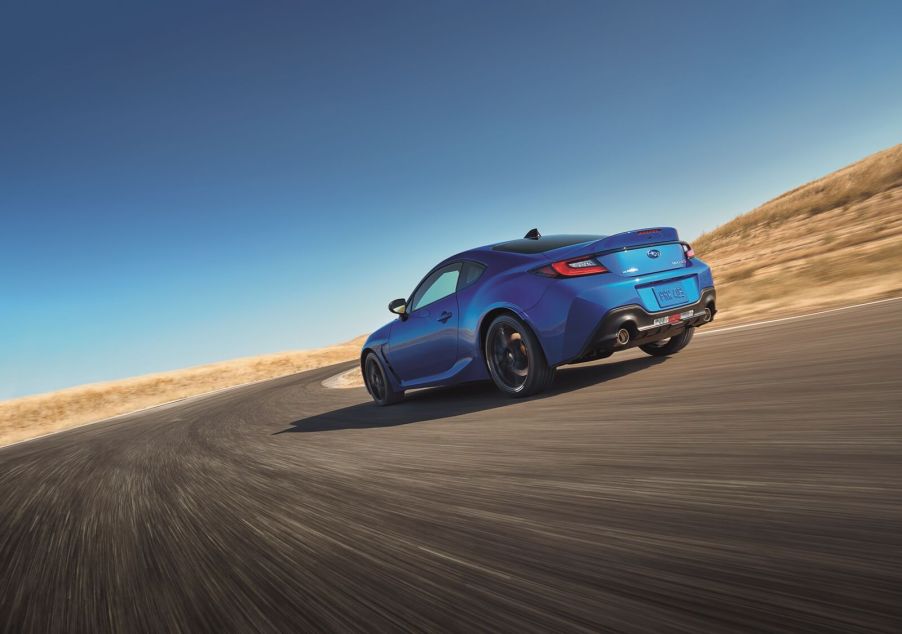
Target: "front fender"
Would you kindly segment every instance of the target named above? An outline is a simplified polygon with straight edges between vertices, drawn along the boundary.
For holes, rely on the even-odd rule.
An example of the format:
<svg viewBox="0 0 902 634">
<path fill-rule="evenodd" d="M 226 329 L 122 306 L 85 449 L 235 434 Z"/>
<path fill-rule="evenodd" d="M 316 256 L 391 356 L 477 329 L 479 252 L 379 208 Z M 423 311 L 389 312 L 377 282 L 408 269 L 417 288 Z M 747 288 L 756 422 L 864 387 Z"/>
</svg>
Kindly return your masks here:
<svg viewBox="0 0 902 634">
<path fill-rule="evenodd" d="M 361 350 L 359 361 L 361 373 L 364 373 L 364 363 L 367 355 L 370 353 L 376 354 L 386 371 L 386 378 L 394 391 L 403 391 L 399 378 L 389 362 L 386 353 L 388 346 L 393 325 L 397 321 L 392 321 L 375 331 L 368 337 Z"/>
</svg>

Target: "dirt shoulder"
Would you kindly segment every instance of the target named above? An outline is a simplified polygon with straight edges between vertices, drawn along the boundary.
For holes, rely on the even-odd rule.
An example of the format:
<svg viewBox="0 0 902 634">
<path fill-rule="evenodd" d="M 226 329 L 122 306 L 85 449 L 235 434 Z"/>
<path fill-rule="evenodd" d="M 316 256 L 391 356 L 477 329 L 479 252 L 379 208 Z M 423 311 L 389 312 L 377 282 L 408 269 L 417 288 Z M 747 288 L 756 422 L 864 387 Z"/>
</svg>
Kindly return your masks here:
<svg viewBox="0 0 902 634">
<path fill-rule="evenodd" d="M 115 381 L 80 386 L 49 393 L 0 402 L 0 446 L 179 399 L 237 385 L 288 375 L 357 358 L 365 336 L 341 344 L 319 349 L 295 351 L 240 359 Z"/>
</svg>

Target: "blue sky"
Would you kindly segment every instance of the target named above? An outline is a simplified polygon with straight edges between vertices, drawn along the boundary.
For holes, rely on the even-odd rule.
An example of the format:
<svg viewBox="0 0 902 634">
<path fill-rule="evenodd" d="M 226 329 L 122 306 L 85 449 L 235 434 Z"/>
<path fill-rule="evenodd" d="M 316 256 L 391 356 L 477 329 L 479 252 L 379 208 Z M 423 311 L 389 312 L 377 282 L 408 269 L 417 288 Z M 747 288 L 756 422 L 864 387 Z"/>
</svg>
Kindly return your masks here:
<svg viewBox="0 0 902 634">
<path fill-rule="evenodd" d="M 0 29 L 0 399 L 240 356 L 329 344 L 369 331 L 389 319 L 387 300 L 405 295 L 434 262 L 457 250 L 518 236 L 535 225 L 545 232 L 612 232 L 658 224 L 675 225 L 690 239 L 775 195 L 902 140 L 902 6 L 897 2 L 333 2 L 272 2 L 7 3 Z"/>
</svg>

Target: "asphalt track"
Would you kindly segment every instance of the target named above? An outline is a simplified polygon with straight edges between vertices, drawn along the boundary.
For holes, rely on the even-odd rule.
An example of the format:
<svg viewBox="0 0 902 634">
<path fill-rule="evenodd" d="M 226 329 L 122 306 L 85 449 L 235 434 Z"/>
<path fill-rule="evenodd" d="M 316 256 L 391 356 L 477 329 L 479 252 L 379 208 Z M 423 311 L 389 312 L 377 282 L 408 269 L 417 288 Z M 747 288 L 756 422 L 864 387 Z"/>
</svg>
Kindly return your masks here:
<svg viewBox="0 0 902 634">
<path fill-rule="evenodd" d="M 507 400 L 485 384 L 419 392 L 400 405 L 378 410 L 361 390 L 327 390 L 319 384 L 342 365 L 194 399 L 0 449 L 0 629 L 11 632 L 460 630 L 465 631 L 901 631 L 902 619 L 902 302 L 896 301 L 824 315 L 697 337 L 685 351 L 661 361 L 632 351 L 596 364 L 561 370 L 552 394 L 520 402 Z"/>
</svg>

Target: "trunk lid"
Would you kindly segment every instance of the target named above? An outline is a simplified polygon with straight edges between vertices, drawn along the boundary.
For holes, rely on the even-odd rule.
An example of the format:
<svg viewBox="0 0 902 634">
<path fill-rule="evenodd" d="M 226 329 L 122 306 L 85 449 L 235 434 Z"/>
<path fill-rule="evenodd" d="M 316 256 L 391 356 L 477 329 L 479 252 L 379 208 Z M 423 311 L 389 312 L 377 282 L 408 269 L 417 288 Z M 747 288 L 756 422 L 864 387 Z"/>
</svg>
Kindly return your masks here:
<svg viewBox="0 0 902 634">
<path fill-rule="evenodd" d="M 624 277 L 635 277 L 675 269 L 685 268 L 688 263 L 676 229 L 667 227 L 633 230 L 565 248 L 547 252 L 545 256 L 552 260 L 569 259 L 581 256 L 593 256 L 613 274 Z"/>
<path fill-rule="evenodd" d="M 681 269 L 686 267 L 686 259 L 682 244 L 677 242 L 667 244 L 645 245 L 629 247 L 596 258 L 612 273 L 624 277 L 635 277 L 675 269 Z"/>
</svg>

